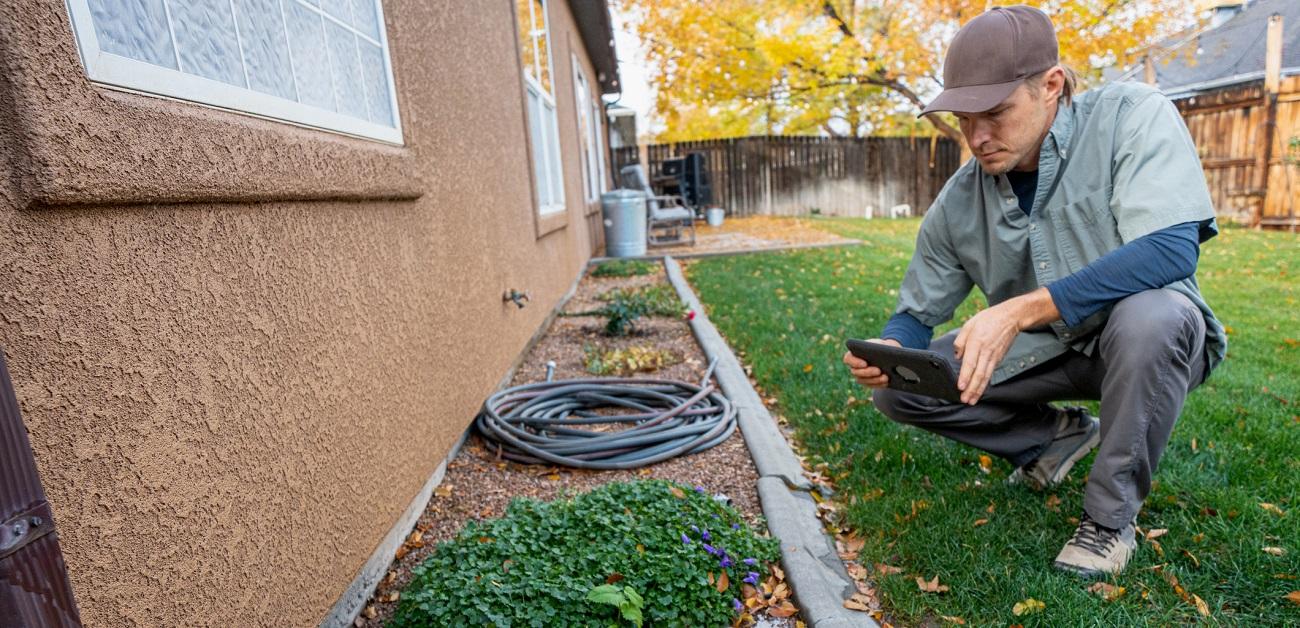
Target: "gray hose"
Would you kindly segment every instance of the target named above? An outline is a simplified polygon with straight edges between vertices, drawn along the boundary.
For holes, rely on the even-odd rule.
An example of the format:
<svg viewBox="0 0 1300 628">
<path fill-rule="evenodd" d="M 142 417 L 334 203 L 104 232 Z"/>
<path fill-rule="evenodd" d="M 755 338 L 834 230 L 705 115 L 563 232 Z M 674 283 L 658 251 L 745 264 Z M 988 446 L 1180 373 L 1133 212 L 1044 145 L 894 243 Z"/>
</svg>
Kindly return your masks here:
<svg viewBox="0 0 1300 628">
<path fill-rule="evenodd" d="M 701 452 L 727 439 L 736 429 L 736 411 L 730 402 L 708 381 L 717 363 L 712 361 L 700 386 L 673 380 L 609 378 L 592 378 L 541 382 L 504 389 L 490 396 L 475 421 L 475 429 L 486 442 L 489 450 L 506 459 L 526 463 L 548 463 L 578 468 L 609 470 L 638 468 L 680 455 Z M 606 432 L 586 430 L 580 426 L 627 423 L 630 427 Z M 621 407 L 630 413 L 609 415 L 595 410 Z"/>
</svg>

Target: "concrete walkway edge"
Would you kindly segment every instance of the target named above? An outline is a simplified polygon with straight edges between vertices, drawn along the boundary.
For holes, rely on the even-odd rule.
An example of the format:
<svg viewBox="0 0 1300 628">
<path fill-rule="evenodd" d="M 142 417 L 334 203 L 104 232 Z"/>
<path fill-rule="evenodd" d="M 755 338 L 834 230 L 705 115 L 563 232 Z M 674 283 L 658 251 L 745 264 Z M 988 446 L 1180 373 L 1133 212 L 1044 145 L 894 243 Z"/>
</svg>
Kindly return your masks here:
<svg viewBox="0 0 1300 628">
<path fill-rule="evenodd" d="M 737 408 L 740 429 L 759 474 L 758 493 L 770 532 L 779 540 L 786 578 L 793 590 L 807 624 L 816 628 L 863 627 L 877 628 L 878 624 L 867 614 L 846 609 L 842 603 L 857 590 L 836 551 L 833 540 L 824 531 L 816 513 L 816 504 L 808 492 L 814 487 L 803 475 L 798 459 L 747 377 L 737 357 L 708 318 L 702 304 L 688 284 L 677 261 L 666 255 L 663 261 L 669 279 L 679 296 L 695 314 L 689 324 L 709 360 L 718 359 L 718 365 L 714 373 L 724 393 Z"/>
</svg>

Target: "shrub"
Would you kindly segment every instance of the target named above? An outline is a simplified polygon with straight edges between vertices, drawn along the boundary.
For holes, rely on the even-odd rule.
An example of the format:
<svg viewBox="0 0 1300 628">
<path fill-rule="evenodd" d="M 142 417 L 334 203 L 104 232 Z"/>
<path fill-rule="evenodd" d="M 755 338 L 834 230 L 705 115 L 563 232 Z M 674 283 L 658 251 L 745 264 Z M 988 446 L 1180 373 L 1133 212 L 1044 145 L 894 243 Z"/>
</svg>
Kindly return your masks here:
<svg viewBox="0 0 1300 628">
<path fill-rule="evenodd" d="M 685 313 L 686 308 L 678 298 L 674 289 L 669 284 L 655 284 L 633 289 L 616 288 L 597 297 L 608 304 L 595 310 L 563 314 L 567 316 L 602 316 L 606 318 L 605 334 L 611 336 L 625 336 L 633 330 L 635 321 L 643 315 L 678 316 Z"/>
<path fill-rule="evenodd" d="M 658 626 L 721 626 L 730 624 L 735 614 L 733 606 L 748 572 L 765 573 L 765 565 L 779 556 L 776 540 L 758 536 L 734 509 L 697 490 L 659 479 L 605 485 L 576 497 L 544 502 L 521 498 L 513 501 L 502 518 L 469 522 L 456 539 L 439 544 L 427 560 L 412 570 L 412 578 L 389 625 L 401 628 L 422 626 L 611 626 L 623 619 Z M 728 573 L 728 586 L 721 591 L 709 581 Z"/>
<path fill-rule="evenodd" d="M 657 262 L 642 260 L 611 260 L 601 264 L 591 271 L 591 275 L 597 277 L 623 277 L 645 275 L 653 273 L 660 267 Z"/>
<path fill-rule="evenodd" d="M 682 359 L 672 351 L 646 346 L 635 346 L 624 349 L 607 349 L 597 345 L 584 344 L 585 366 L 588 372 L 597 375 L 626 375 L 638 372 L 654 372 L 662 368 L 679 363 Z"/>
</svg>

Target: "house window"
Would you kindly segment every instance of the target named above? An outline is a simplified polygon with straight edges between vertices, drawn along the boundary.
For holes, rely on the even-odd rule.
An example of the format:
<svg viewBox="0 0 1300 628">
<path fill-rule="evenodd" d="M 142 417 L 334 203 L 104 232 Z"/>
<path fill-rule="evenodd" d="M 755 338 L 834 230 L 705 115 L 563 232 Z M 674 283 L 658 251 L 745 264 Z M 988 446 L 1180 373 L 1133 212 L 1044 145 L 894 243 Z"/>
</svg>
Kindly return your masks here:
<svg viewBox="0 0 1300 628">
<path fill-rule="evenodd" d="M 575 80 L 575 95 L 580 141 L 583 148 L 583 162 L 584 196 L 588 204 L 597 201 L 601 193 L 606 191 L 603 152 L 603 143 L 600 138 L 601 132 L 599 103 L 593 100 L 589 84 L 576 56 L 573 59 L 573 69 Z"/>
<path fill-rule="evenodd" d="M 528 122 L 533 154 L 534 172 L 537 184 L 539 213 L 546 214 L 561 211 L 565 208 L 557 126 L 556 103 L 553 82 L 552 52 L 544 0 L 517 0 L 521 60 L 524 70 L 524 79 L 527 95 Z"/>
<path fill-rule="evenodd" d="M 82 60 L 92 81 L 399 144 L 402 137 L 380 0 L 67 0 Z"/>
</svg>

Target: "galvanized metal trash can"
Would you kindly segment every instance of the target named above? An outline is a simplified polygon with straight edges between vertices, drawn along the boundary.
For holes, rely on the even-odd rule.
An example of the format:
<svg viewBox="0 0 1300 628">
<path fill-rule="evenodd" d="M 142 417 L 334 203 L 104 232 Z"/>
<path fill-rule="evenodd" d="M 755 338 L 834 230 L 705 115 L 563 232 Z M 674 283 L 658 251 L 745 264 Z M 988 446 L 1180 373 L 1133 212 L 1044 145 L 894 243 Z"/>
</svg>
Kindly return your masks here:
<svg viewBox="0 0 1300 628">
<path fill-rule="evenodd" d="M 647 247 L 646 231 L 647 227 L 646 200 L 644 192 L 627 189 L 616 189 L 601 195 L 602 209 L 606 248 L 606 255 L 610 257 L 632 257 L 645 255 Z"/>
</svg>

